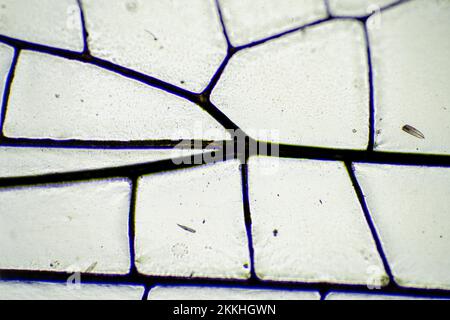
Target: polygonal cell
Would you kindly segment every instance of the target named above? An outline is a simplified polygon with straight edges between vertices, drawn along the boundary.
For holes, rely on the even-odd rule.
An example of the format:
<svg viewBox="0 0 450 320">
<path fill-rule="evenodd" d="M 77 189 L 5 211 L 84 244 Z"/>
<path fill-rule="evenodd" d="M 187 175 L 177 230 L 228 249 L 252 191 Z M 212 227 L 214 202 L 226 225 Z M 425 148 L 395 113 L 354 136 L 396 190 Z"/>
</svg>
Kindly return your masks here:
<svg viewBox="0 0 450 320">
<path fill-rule="evenodd" d="M 369 102 L 367 55 L 363 28 L 359 22 L 349 21 L 333 21 L 292 34 L 237 53 L 231 60 L 212 95 L 212 100 L 221 110 L 250 135 L 266 130 L 277 133 L 279 138 L 275 142 L 325 147 L 365 149 L 369 135 L 368 124 Z"/>
<path fill-rule="evenodd" d="M 395 295 L 389 294 L 379 294 L 381 293 L 375 294 L 362 293 L 340 292 L 332 292 L 326 296 L 326 300 L 428 300 L 433 298 L 427 298 L 412 296 Z"/>
<path fill-rule="evenodd" d="M 44 45 L 81 52 L 84 46 L 83 41 L 80 9 L 76 0 L 0 0 L 0 34 L 27 41 Z"/>
<path fill-rule="evenodd" d="M 207 85 L 226 54 L 227 46 L 214 0 L 174 0 L 154 1 L 132 0 L 83 0 L 84 7 L 89 35 L 89 47 L 93 55 L 142 72 L 192 91 L 201 92 Z"/>
<path fill-rule="evenodd" d="M 279 290 L 257 289 L 248 289 L 227 287 L 173 286 L 157 286 L 150 290 L 148 298 L 150 300 L 319 300 L 320 296 L 318 292 L 313 291 Z"/>
<path fill-rule="evenodd" d="M 127 180 L 100 180 L 98 181 L 77 183 L 70 185 L 63 184 L 41 185 L 31 187 L 9 188 L 0 188 L 0 241 L 2 245 L 0 252 L 0 269 L 77 272 L 108 274 L 124 274 L 128 272 L 130 263 L 128 235 L 128 225 L 131 187 Z"/>
<path fill-rule="evenodd" d="M 14 49 L 10 47 L 0 43 L 0 108 L 3 104 L 3 99 L 4 93 L 7 77 L 10 71 L 14 53 Z M 2 110 L 0 110 L 0 119 L 2 115 L 2 113 L 1 115 Z"/>
<path fill-rule="evenodd" d="M 5 135 L 12 137 L 66 139 L 105 140 L 182 139 L 186 138 L 221 140 L 226 137 L 226 132 L 213 118 L 196 105 L 179 97 L 89 64 L 34 52 L 26 51 L 21 53 L 12 86 L 5 123 Z"/>
<path fill-rule="evenodd" d="M 142 177 L 138 183 L 136 214 L 136 264 L 139 271 L 148 275 L 192 277 L 235 278 L 248 278 L 250 269 L 248 247 L 244 220 L 241 179 L 238 162 L 234 161 Z"/>
<path fill-rule="evenodd" d="M 54 173 L 97 169 L 115 167 L 137 164 L 149 163 L 169 159 L 174 159 L 202 153 L 202 150 L 180 149 L 152 149 L 146 150 L 136 149 L 132 150 L 108 149 L 73 149 L 51 148 L 34 148 L 0 147 L 0 177 L 14 177 L 32 175 L 40 175 Z"/>
<path fill-rule="evenodd" d="M 279 0 L 275 1 L 271 0 L 221 0 L 219 2 L 223 12 L 224 20 L 230 41 L 235 46 L 240 46 L 275 35 L 320 19 L 325 18 L 327 14 L 324 1 L 310 0 Z"/>
<path fill-rule="evenodd" d="M 140 286 L 113 285 L 91 284 L 83 283 L 68 285 L 64 283 L 32 282 L 6 281 L 0 281 L 0 300 L 140 300 L 144 292 L 144 287 Z"/>
<path fill-rule="evenodd" d="M 379 12 L 379 11 L 387 6 L 399 1 L 397 0 L 328 0 L 331 13 L 338 16 L 365 16 L 370 14 Z"/>
<path fill-rule="evenodd" d="M 382 151 L 434 153 L 449 154 L 450 150 L 450 78 L 450 2 L 435 0 L 417 0 L 405 3 L 382 13 L 379 27 L 372 26 L 369 30 L 373 62 L 376 115 L 376 149 Z"/>
<path fill-rule="evenodd" d="M 450 262 L 448 258 L 450 245 L 450 225 L 449 221 L 450 205 L 450 168 L 416 167 L 381 165 L 355 164 L 356 174 L 365 195 L 368 207 L 380 236 L 386 255 L 395 279 L 398 284 L 407 287 L 440 288 L 450 289 Z"/>
<path fill-rule="evenodd" d="M 268 158 L 259 157 L 250 159 L 249 168 L 249 186 L 250 208 L 252 216 L 253 243 L 255 252 L 255 266 L 258 277 L 267 280 L 344 283 L 349 284 L 364 284 L 376 286 L 386 285 L 387 280 L 385 272 L 356 194 L 352 187 L 351 181 L 345 168 L 340 162 L 333 162 Z"/>
</svg>

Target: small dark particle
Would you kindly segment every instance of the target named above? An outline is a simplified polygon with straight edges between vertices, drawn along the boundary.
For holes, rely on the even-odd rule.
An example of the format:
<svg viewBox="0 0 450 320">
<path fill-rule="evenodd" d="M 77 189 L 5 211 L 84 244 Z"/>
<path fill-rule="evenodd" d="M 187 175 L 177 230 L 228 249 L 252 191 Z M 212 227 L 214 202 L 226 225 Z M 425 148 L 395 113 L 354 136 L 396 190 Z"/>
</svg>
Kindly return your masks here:
<svg viewBox="0 0 450 320">
<path fill-rule="evenodd" d="M 60 94 L 55 94 L 55 96 L 56 98 L 60 98 Z"/>
<path fill-rule="evenodd" d="M 203 220 L 202 223 L 205 224 L 206 222 L 206 220 Z"/>
<path fill-rule="evenodd" d="M 185 84 L 185 81 L 183 80 L 180 81 L 181 84 Z"/>
<path fill-rule="evenodd" d="M 355 129 L 352 130 L 353 133 L 357 133 L 357 130 Z"/>
<path fill-rule="evenodd" d="M 276 237 L 278 236 L 278 230 L 276 229 L 274 230 L 273 231 L 273 236 Z"/>
<path fill-rule="evenodd" d="M 153 37 L 154 41 L 158 41 L 158 38 L 150 31 L 146 29 L 145 31 L 150 35 Z"/>
<path fill-rule="evenodd" d="M 242 266 L 246 269 L 248 269 L 249 265 L 247 263 Z"/>
<path fill-rule="evenodd" d="M 323 204 L 322 200 L 319 200 L 320 204 Z"/>
<path fill-rule="evenodd" d="M 425 139 L 425 137 L 422 132 L 421 132 L 415 128 L 409 125 L 404 125 L 406 126 L 403 126 L 402 130 L 407 133 L 417 138 L 421 139 Z"/>
<path fill-rule="evenodd" d="M 196 233 L 196 230 L 193 229 L 185 226 L 183 225 L 177 224 L 180 228 L 184 230 L 192 233 Z"/>
</svg>

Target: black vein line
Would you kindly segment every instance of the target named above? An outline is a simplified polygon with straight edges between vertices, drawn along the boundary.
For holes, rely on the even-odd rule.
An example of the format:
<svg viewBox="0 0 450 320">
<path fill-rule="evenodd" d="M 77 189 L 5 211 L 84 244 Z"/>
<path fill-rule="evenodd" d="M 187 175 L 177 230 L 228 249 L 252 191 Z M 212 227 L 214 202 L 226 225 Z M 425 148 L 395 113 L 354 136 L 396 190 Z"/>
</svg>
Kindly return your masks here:
<svg viewBox="0 0 450 320">
<path fill-rule="evenodd" d="M 62 182 L 72 182 L 96 179 L 101 179 L 136 176 L 193 167 L 206 164 L 202 154 L 181 157 L 128 165 L 88 170 L 63 172 L 38 175 L 0 178 L 0 188 L 48 184 Z M 445 156 L 418 154 L 409 154 L 359 151 L 355 150 L 344 150 L 326 149 L 311 147 L 299 147 L 282 145 L 278 145 L 280 158 L 323 160 L 367 163 L 397 165 L 440 167 L 450 167 L 450 156 Z M 238 142 L 234 141 L 234 150 L 228 151 L 227 147 L 223 145 L 211 150 L 207 150 L 204 152 L 220 152 L 223 156 L 222 158 L 214 157 L 219 162 L 249 156 L 255 156 L 259 153 L 252 154 L 246 149 L 244 155 L 238 154 L 236 146 Z M 270 148 L 274 148 L 274 144 L 269 144 Z"/>
<path fill-rule="evenodd" d="M 143 301 L 147 301 L 149 296 L 149 294 L 152 288 L 150 285 L 145 285 L 145 289 L 141 300 Z"/>
<path fill-rule="evenodd" d="M 113 275 L 91 274 L 81 273 L 82 284 L 100 284 L 123 285 L 135 285 L 147 287 L 149 290 L 156 285 L 213 287 L 226 288 L 255 289 L 280 290 L 301 291 L 328 292 L 335 292 L 367 294 L 396 295 L 403 296 L 429 298 L 450 298 L 450 290 L 440 289 L 409 288 L 392 285 L 379 290 L 371 290 L 365 285 L 356 285 L 325 283 L 290 282 L 274 281 L 268 281 L 259 279 L 251 280 L 204 278 L 161 277 L 147 276 L 142 274 L 126 275 Z M 25 270 L 8 270 L 2 269 L 0 273 L 2 276 L 2 281 L 40 281 L 60 283 L 65 283 L 68 277 L 72 275 L 71 273 L 63 272 L 29 271 Z"/>
<path fill-rule="evenodd" d="M 202 95 L 209 101 L 210 101 L 210 97 L 212 92 L 216 86 L 220 79 L 223 73 L 231 58 L 234 54 L 236 52 L 234 48 L 231 48 L 227 53 L 227 55 L 211 79 L 210 82 L 203 92 Z"/>
<path fill-rule="evenodd" d="M 220 4 L 220 0 L 215 0 L 215 3 L 220 21 L 222 30 L 222 32 L 226 40 L 228 48 L 232 48 L 233 47 L 230 41 L 226 25 L 224 21 L 223 12 Z"/>
<path fill-rule="evenodd" d="M 252 230 L 252 221 L 250 209 L 249 198 L 249 192 L 248 169 L 248 163 L 244 163 L 240 165 L 242 182 L 243 205 L 244 213 L 244 219 L 247 237 L 250 262 L 250 279 L 254 281 L 257 279 L 255 268 L 254 252 Z"/>
<path fill-rule="evenodd" d="M 135 241 L 136 235 L 135 228 L 136 206 L 137 193 L 138 183 L 138 176 L 132 176 L 130 182 L 131 180 L 131 193 L 129 213 L 128 230 L 129 243 L 130 257 L 130 275 L 136 274 L 138 273 L 135 261 L 136 261 L 135 250 Z"/>
<path fill-rule="evenodd" d="M 330 5 L 329 0 L 323 0 L 324 2 L 325 7 L 327 15 L 327 17 L 331 17 L 332 15 L 331 9 Z"/>
<path fill-rule="evenodd" d="M 279 33 L 276 34 L 269 37 L 254 41 L 250 43 L 244 45 L 238 46 L 234 50 L 239 51 L 258 46 L 264 43 L 271 41 L 302 30 L 324 23 L 328 21 L 333 20 L 333 18 L 323 18 L 295 28 Z M 344 18 L 347 19 L 352 19 L 350 18 Z"/>
<path fill-rule="evenodd" d="M 88 170 L 67 172 L 38 175 L 15 177 L 6 177 L 0 178 L 0 188 L 7 188 L 27 186 L 52 184 L 56 184 L 85 181 L 104 179 L 126 178 L 171 171 L 179 170 L 201 166 L 206 164 L 202 154 L 197 154 L 184 157 L 175 158 L 136 164 Z M 232 160 L 232 155 L 217 159 L 216 163 Z"/>
<path fill-rule="evenodd" d="M 62 140 L 46 139 L 24 138 L 20 138 L 0 137 L 0 146 L 7 147 L 26 147 L 49 148 L 61 148 L 84 149 L 96 149 L 100 150 L 105 149 L 167 149 L 176 148 L 203 149 L 214 148 L 222 145 L 227 141 L 202 140 L 190 139 L 180 140 L 131 140 L 127 141 L 101 140 Z"/>
<path fill-rule="evenodd" d="M 20 49 L 18 49 L 14 48 L 14 51 L 12 60 L 10 68 L 8 73 L 6 77 L 3 94 L 1 107 L 0 114 L 1 112 L 0 125 L 0 139 L 2 135 L 3 137 L 3 132 L 5 120 L 6 118 L 7 108 L 11 91 L 12 84 L 18 60 L 20 53 Z"/>
<path fill-rule="evenodd" d="M 383 164 L 417 166 L 431 166 L 450 167 L 450 155 L 427 154 L 421 153 L 416 154 L 412 153 L 386 152 L 376 151 L 370 152 L 366 150 L 338 149 L 303 146 L 297 146 L 271 143 L 270 146 L 276 146 L 279 150 L 279 157 L 284 158 L 306 159 L 319 160 L 331 160 L 357 162 Z"/>
<path fill-rule="evenodd" d="M 83 42 L 84 48 L 82 53 L 85 55 L 86 55 L 90 56 L 90 52 L 88 44 L 88 33 L 87 29 L 85 16 L 84 9 L 83 5 L 82 0 L 77 0 L 78 6 L 79 6 L 81 23 L 82 30 Z"/>
<path fill-rule="evenodd" d="M 383 248 L 374 223 L 371 216 L 365 200 L 365 197 L 354 172 L 353 166 L 351 162 L 345 162 L 345 165 L 350 178 L 364 214 L 366 221 L 368 225 L 374 241 L 376 245 L 377 250 L 382 260 L 384 268 L 389 278 L 389 282 L 391 285 L 395 283 L 395 280 L 390 267 Z"/>
<path fill-rule="evenodd" d="M 86 55 L 82 53 L 72 51 L 48 46 L 9 37 L 4 35 L 0 35 L 0 42 L 4 43 L 19 49 L 43 53 L 63 58 L 93 65 L 98 67 L 137 81 L 152 87 L 157 88 L 195 103 L 199 102 L 199 95 L 151 76 L 142 73 L 99 58 Z"/>
<path fill-rule="evenodd" d="M 367 150 L 372 151 L 374 150 L 375 138 L 375 113 L 374 80 L 372 58 L 372 54 L 371 50 L 369 32 L 368 33 L 367 23 L 364 23 L 364 32 L 366 44 L 367 52 L 368 73 L 369 87 L 369 140 Z"/>
</svg>

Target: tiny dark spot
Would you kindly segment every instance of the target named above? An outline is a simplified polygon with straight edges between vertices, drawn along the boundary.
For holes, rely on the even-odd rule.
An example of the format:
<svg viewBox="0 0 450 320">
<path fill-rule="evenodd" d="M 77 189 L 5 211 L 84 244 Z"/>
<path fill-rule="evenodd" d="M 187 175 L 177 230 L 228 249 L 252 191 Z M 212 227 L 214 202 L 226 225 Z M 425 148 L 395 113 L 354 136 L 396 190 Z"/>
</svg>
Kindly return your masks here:
<svg viewBox="0 0 450 320">
<path fill-rule="evenodd" d="M 357 133 L 357 130 L 355 129 L 352 130 L 353 133 Z"/>
<path fill-rule="evenodd" d="M 206 220 L 204 220 L 203 219 L 202 224 L 205 224 L 206 222 Z"/>
<path fill-rule="evenodd" d="M 249 267 L 249 265 L 247 263 L 242 266 L 246 269 L 250 268 Z"/>
<path fill-rule="evenodd" d="M 55 94 L 55 96 L 56 98 L 60 98 L 60 94 Z"/>
<path fill-rule="evenodd" d="M 273 236 L 276 237 L 278 236 L 278 230 L 276 229 L 274 230 L 273 231 Z"/>
<path fill-rule="evenodd" d="M 376 132 L 377 135 L 380 135 L 382 131 L 381 129 L 378 129 Z"/>
<path fill-rule="evenodd" d="M 280 197 L 280 194 L 277 194 L 277 197 Z"/>
<path fill-rule="evenodd" d="M 319 200 L 320 204 L 323 204 L 322 200 Z"/>
<path fill-rule="evenodd" d="M 83 103 L 84 103 L 84 99 L 80 99 L 80 102 Z"/>
<path fill-rule="evenodd" d="M 440 239 L 444 238 L 443 237 L 443 235 L 440 235 Z"/>
<path fill-rule="evenodd" d="M 180 81 L 181 84 L 185 84 L 185 81 L 183 80 Z"/>
</svg>

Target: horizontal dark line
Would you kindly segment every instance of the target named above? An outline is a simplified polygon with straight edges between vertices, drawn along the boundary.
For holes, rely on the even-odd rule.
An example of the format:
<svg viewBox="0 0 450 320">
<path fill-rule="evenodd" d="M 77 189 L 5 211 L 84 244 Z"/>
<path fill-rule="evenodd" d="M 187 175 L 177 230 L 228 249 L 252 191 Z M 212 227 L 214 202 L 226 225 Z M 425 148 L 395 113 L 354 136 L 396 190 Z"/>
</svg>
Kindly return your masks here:
<svg viewBox="0 0 450 320">
<path fill-rule="evenodd" d="M 206 154 L 202 153 L 180 157 L 114 167 L 38 175 L 30 176 L 8 177 L 0 178 L 0 187 L 9 187 L 35 185 L 39 185 L 53 183 L 62 183 L 67 182 L 120 177 L 134 177 L 142 175 L 160 172 L 178 170 L 206 164 L 210 161 L 219 162 L 238 158 L 241 159 L 246 159 L 247 157 L 236 152 L 237 145 L 234 143 L 234 149 L 226 153 L 226 147 L 217 142 L 215 150 L 205 150 Z M 320 160 L 339 161 L 350 163 L 358 162 L 366 163 L 400 165 L 421 166 L 433 166 L 450 167 L 450 155 L 437 155 L 415 154 L 380 152 L 361 150 L 345 150 L 298 146 L 271 144 L 269 142 L 270 150 L 273 152 L 278 148 L 280 158 Z M 256 157 L 257 153 L 251 155 Z M 279 156 L 271 154 L 272 157 Z"/>
<path fill-rule="evenodd" d="M 200 140 L 191 140 L 187 139 L 173 140 L 168 139 L 156 140 L 131 140 L 127 141 L 103 140 L 62 140 L 46 139 L 24 138 L 18 138 L 0 137 L 0 147 L 26 147 L 49 148 L 61 148 L 100 149 L 137 149 L 182 148 L 198 149 L 213 148 L 221 145 L 226 141 Z"/>
<path fill-rule="evenodd" d="M 195 167 L 207 164 L 204 157 L 212 154 L 217 151 L 215 151 L 181 157 L 161 160 L 129 165 L 105 168 L 79 171 L 47 174 L 41 175 L 17 177 L 8 177 L 0 178 L 0 188 L 9 188 L 13 187 L 62 183 L 95 180 L 99 179 L 126 178 L 138 177 L 144 175 L 162 172 L 180 170 Z M 228 158 L 222 159 L 217 159 L 215 163 L 234 159 L 232 154 Z"/>
<path fill-rule="evenodd" d="M 257 279 L 248 280 L 230 279 L 223 279 L 172 277 L 148 276 L 140 274 L 114 275 L 86 274 L 80 273 L 81 284 L 104 284 L 127 285 L 140 285 L 144 286 L 167 285 L 215 287 L 230 288 L 255 289 L 282 290 L 316 291 L 322 294 L 327 294 L 331 291 L 365 294 L 372 294 L 395 295 L 430 298 L 450 298 L 450 290 L 436 289 L 409 288 L 392 285 L 376 290 L 370 290 L 367 286 L 363 285 L 338 284 L 317 282 L 313 283 L 298 282 L 268 281 Z M 36 281 L 60 283 L 65 283 L 73 273 L 59 272 L 34 271 L 16 270 L 0 270 L 0 273 L 3 281 Z"/>
<path fill-rule="evenodd" d="M 321 160 L 329 160 L 355 162 L 401 165 L 424 166 L 441 166 L 446 167 L 450 166 L 450 155 L 423 154 L 391 152 L 370 151 L 364 150 L 336 149 L 301 146 L 271 144 L 272 148 L 277 147 L 279 148 L 279 156 L 282 158 L 291 158 Z"/>
</svg>

